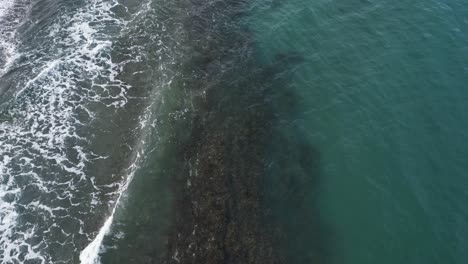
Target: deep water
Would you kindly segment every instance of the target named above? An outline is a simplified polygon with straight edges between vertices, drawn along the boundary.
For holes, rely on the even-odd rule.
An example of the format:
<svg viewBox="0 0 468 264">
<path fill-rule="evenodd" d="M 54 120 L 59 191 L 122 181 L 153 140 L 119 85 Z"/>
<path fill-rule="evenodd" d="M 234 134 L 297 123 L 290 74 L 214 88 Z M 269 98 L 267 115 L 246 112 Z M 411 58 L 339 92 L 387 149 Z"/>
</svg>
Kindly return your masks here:
<svg viewBox="0 0 468 264">
<path fill-rule="evenodd" d="M 289 93 L 295 94 L 297 111 L 294 115 L 282 117 L 277 127 L 290 143 L 277 145 L 279 160 L 273 164 L 272 175 L 282 172 L 277 181 L 288 175 L 307 175 L 312 178 L 296 176 L 277 201 L 294 201 L 280 206 L 279 217 L 298 235 L 285 243 L 292 245 L 298 263 L 313 263 L 300 261 L 308 254 L 318 254 L 323 263 L 463 263 L 467 261 L 468 213 L 464 205 L 468 199 L 465 155 L 468 150 L 466 142 L 467 72 L 467 5 L 460 1 L 314 1 L 291 1 L 279 3 L 259 4 L 251 21 L 256 37 L 260 60 L 270 62 L 283 52 L 294 52 L 303 57 L 304 62 L 285 73 L 289 76 Z M 301 165 L 299 153 L 310 144 L 313 148 L 314 163 L 306 162 L 309 166 Z M 320 223 L 319 230 L 303 236 L 312 223 Z M 304 173 L 307 168 L 313 169 L 316 173 Z"/>
<path fill-rule="evenodd" d="M 450 2 L 431 0 L 402 1 L 330 0 L 307 1 L 245 0 L 149 0 L 145 1 L 123 0 L 0 0 L 0 263 L 79 263 L 83 264 L 154 263 L 243 263 L 343 264 L 382 263 L 467 263 L 468 223 L 467 133 L 468 33 L 468 4 L 458 0 Z"/>
</svg>

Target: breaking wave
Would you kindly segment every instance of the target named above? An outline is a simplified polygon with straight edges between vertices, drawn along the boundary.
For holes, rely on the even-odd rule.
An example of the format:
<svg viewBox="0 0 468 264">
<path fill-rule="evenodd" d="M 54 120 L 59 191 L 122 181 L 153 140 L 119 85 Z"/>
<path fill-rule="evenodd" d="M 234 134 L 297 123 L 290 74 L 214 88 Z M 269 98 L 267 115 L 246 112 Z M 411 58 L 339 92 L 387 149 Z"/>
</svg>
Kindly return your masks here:
<svg viewBox="0 0 468 264">
<path fill-rule="evenodd" d="M 48 29 L 44 42 L 50 44 L 19 52 L 14 40 L 19 20 L 9 20 L 0 30 L 0 53 L 3 59 L 1 76 L 11 68 L 13 59 L 19 61 L 15 67 L 31 68 L 30 73 L 18 76 L 14 86 L 14 97 L 0 105 L 0 264 L 23 263 L 34 260 L 38 263 L 67 263 L 76 260 L 78 248 L 92 239 L 85 217 L 101 207 L 106 208 L 110 206 L 97 197 L 104 194 L 115 198 L 121 184 L 97 185 L 94 176 L 86 173 L 86 167 L 96 161 L 108 158 L 88 150 L 89 138 L 83 135 L 83 127 L 89 126 L 96 118 L 92 103 L 107 108 L 121 108 L 127 103 L 127 92 L 130 86 L 117 79 L 122 65 L 111 62 L 112 34 L 117 34 L 126 22 L 116 17 L 111 9 L 119 4 L 115 1 L 99 0 L 88 0 L 72 12 L 60 7 Z M 25 14 L 14 9 L 19 6 L 8 0 L 0 11 L 0 22 L 12 13 Z"/>
</svg>

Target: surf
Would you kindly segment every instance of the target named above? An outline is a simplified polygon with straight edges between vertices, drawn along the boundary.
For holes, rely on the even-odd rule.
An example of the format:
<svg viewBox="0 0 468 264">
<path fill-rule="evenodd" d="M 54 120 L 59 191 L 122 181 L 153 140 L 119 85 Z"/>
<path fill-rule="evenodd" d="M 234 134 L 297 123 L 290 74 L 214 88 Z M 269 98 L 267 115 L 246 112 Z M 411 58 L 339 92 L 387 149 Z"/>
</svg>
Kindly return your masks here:
<svg viewBox="0 0 468 264">
<path fill-rule="evenodd" d="M 89 0 L 80 6 L 60 7 L 64 11 L 48 18 L 37 17 L 47 23 L 36 31 L 37 39 L 45 44 L 37 46 L 15 39 L 17 27 L 12 23 L 18 20 L 1 20 L 17 11 L 16 18 L 29 13 L 13 9 L 19 5 L 10 1 L 11 6 L 3 9 L 0 17 L 1 31 L 12 30 L 9 34 L 1 34 L 0 46 L 7 59 L 2 68 L 3 74 L 7 72 L 15 78 L 9 89 L 13 96 L 4 102 L 0 116 L 5 120 L 0 123 L 0 170 L 1 174 L 0 201 L 1 216 L 0 235 L 0 263 L 23 263 L 32 259 L 44 264 L 73 259 L 72 253 L 91 237 L 93 230 L 89 225 L 89 220 L 79 215 L 80 208 L 85 207 L 88 213 L 107 208 L 106 201 L 98 198 L 103 192 L 110 196 L 110 203 L 117 197 L 114 193 L 120 183 L 111 182 L 104 186 L 96 184 L 95 176 L 87 168 L 92 164 L 107 159 L 104 152 L 102 156 L 89 150 L 89 139 L 82 133 L 97 117 L 91 105 L 115 109 L 123 107 L 127 101 L 126 92 L 130 87 L 117 79 L 121 66 L 114 63 L 110 54 L 112 50 L 112 34 L 110 28 L 124 28 L 125 21 L 116 17 L 110 9 L 119 4 L 114 1 Z M 38 25 L 30 21 L 21 24 L 23 32 Z M 54 247 L 58 242 L 62 245 L 60 250 L 54 253 Z M 119 89 L 118 93 L 110 93 L 110 89 Z M 74 223 L 75 227 L 71 228 L 69 223 Z M 38 58 L 33 61 L 25 58 Z M 70 242 L 69 236 L 75 237 Z"/>
</svg>

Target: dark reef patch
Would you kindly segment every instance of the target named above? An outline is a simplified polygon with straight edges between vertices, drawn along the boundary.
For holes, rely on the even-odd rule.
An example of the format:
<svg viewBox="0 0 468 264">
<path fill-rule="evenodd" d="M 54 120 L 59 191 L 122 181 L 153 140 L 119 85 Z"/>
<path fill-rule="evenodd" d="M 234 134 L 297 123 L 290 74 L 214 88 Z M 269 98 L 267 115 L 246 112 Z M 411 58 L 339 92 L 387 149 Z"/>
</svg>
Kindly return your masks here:
<svg viewBox="0 0 468 264">
<path fill-rule="evenodd" d="M 170 85 L 161 90 L 161 104 L 153 109 L 157 118 L 153 152 L 146 157 L 128 191 L 125 209 L 115 215 L 118 220 L 114 225 L 114 233 L 125 234 L 125 239 L 107 237 L 105 244 L 115 245 L 102 254 L 103 263 L 182 263 L 225 264 L 323 263 L 323 249 L 314 256 L 309 256 L 310 240 L 317 241 L 317 247 L 325 248 L 319 233 L 321 225 L 307 199 L 317 183 L 319 155 L 306 141 L 296 127 L 287 127 L 301 110 L 300 100 L 294 88 L 287 84 L 295 67 L 299 67 L 305 59 L 299 53 L 289 52 L 279 53 L 271 63 L 265 64 L 258 60 L 255 42 L 246 21 L 251 9 L 251 1 L 216 1 L 180 0 L 175 2 L 153 1 L 154 15 L 142 21 L 135 30 L 135 38 L 127 40 L 145 48 L 148 64 L 136 69 L 146 71 L 145 79 L 128 73 L 127 79 L 136 78 L 131 83 L 142 83 L 136 88 L 158 86 L 170 79 Z M 153 23 L 150 19 L 158 19 L 164 27 L 162 51 L 153 51 L 159 38 L 152 39 L 151 33 L 158 34 L 162 29 L 159 23 Z M 147 90 L 136 90 L 134 95 L 147 94 Z M 297 252 L 304 256 L 293 256 Z M 299 226 L 297 219 L 303 219 Z"/>
<path fill-rule="evenodd" d="M 174 222 L 169 240 L 169 250 L 165 263 L 279 263 L 271 244 L 265 234 L 261 224 L 261 191 L 259 187 L 264 171 L 264 148 L 271 119 L 268 115 L 267 105 L 262 102 L 264 95 L 264 81 L 252 58 L 252 52 L 249 34 L 241 25 L 239 20 L 246 11 L 247 1 L 214 1 L 210 2 L 190 1 L 190 11 L 184 24 L 187 32 L 185 41 L 190 48 L 191 59 L 182 65 L 183 77 L 179 86 L 193 96 L 192 101 L 194 105 L 191 121 L 191 135 L 180 150 L 179 156 L 185 158 L 181 163 L 188 164 L 189 171 L 180 177 L 174 184 L 178 198 L 176 205 Z"/>
<path fill-rule="evenodd" d="M 318 169 L 318 153 L 310 145 L 290 138 L 277 131 L 277 127 L 283 118 L 292 118 L 299 110 L 298 98 L 293 88 L 286 85 L 292 69 L 305 61 L 300 54 L 292 52 L 278 54 L 274 62 L 269 65 L 263 65 L 256 61 L 254 44 L 250 32 L 241 22 L 248 9 L 248 1 L 187 1 L 187 10 L 191 10 L 183 24 L 186 29 L 185 41 L 190 59 L 181 65 L 182 78 L 177 86 L 192 95 L 193 112 L 189 126 L 192 133 L 177 155 L 184 158 L 180 162 L 189 170 L 181 174 L 173 184 L 176 197 L 174 222 L 170 232 L 166 263 L 310 263 L 319 259 L 323 260 L 324 250 L 319 249 L 313 256 L 294 257 L 288 245 L 291 241 L 296 245 L 300 241 L 310 241 L 310 236 L 317 236 L 319 225 L 317 219 L 307 217 L 315 212 L 304 212 L 305 196 L 314 191 Z M 307 215 L 303 222 L 310 220 L 310 226 L 300 225 L 302 229 L 293 228 L 294 222 L 287 221 Z M 278 170 L 272 174 L 269 167 L 274 159 L 278 160 Z M 280 215 L 288 205 L 297 209 L 289 210 L 293 215 Z M 299 166 L 299 172 L 291 171 L 293 166 Z M 274 157 L 268 154 L 272 150 L 276 153 Z M 322 249 L 325 244 L 317 245 Z M 302 249 L 311 246 L 305 244 Z"/>
</svg>

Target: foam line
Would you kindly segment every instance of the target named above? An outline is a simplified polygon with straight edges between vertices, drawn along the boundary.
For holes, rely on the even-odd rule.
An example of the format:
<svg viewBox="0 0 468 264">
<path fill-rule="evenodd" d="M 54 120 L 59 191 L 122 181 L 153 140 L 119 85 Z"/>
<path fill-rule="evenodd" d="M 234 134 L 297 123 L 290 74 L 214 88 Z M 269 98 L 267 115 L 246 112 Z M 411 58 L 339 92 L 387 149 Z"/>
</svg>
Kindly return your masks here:
<svg viewBox="0 0 468 264">
<path fill-rule="evenodd" d="M 91 216 L 98 205 L 106 209 L 108 202 L 97 199 L 102 192 L 112 199 L 122 194 L 113 194 L 118 185 L 104 190 L 95 185 L 94 176 L 86 171 L 87 166 L 99 159 L 106 158 L 87 151 L 88 138 L 84 138 L 79 129 L 93 120 L 94 116 L 93 110 L 87 108 L 90 103 L 99 103 L 104 107 L 116 108 L 121 107 L 127 102 L 126 91 L 129 87 L 117 79 L 121 66 L 113 63 L 110 56 L 112 48 L 112 37 L 106 27 L 110 24 L 115 27 L 124 28 L 124 22 L 114 17 L 111 8 L 117 3 L 113 0 L 86 0 L 85 5 L 70 12 L 63 12 L 54 17 L 49 17 L 51 26 L 38 33 L 40 43 L 37 48 L 26 51 L 24 55 L 39 59 L 27 62 L 31 72 L 25 72 L 16 79 L 12 90 L 16 92 L 14 100 L 9 100 L 7 105 L 0 110 L 0 115 L 8 118 L 0 124 L 0 264 L 21 263 L 66 263 L 62 255 L 50 250 L 52 244 L 60 244 L 60 250 L 67 252 L 78 252 L 78 247 L 74 244 L 77 239 L 87 239 L 90 235 L 83 232 L 87 224 L 86 217 L 78 213 L 80 205 L 88 204 L 88 212 Z M 0 40 L 0 65 L 0 78 L 6 72 L 4 55 L 6 43 L 16 44 L 14 32 L 19 23 L 1 19 L 13 17 L 20 19 L 15 14 L 15 8 L 20 8 L 18 14 L 27 15 L 20 3 L 29 3 L 29 0 L 18 0 L 7 8 L 5 0 L 0 0 L 0 32 L 9 32 L 1 35 L 7 37 Z M 13 65 L 15 50 L 11 48 L 7 57 L 7 64 Z M 121 89 L 120 93 L 112 96 L 107 86 Z M 63 223 L 76 223 L 72 232 Z M 99 87 L 95 90 L 79 83 L 93 84 L 90 87 Z M 72 149 L 69 145 L 70 141 L 75 145 Z M 108 219 L 107 230 L 112 221 Z"/>
<path fill-rule="evenodd" d="M 114 207 L 110 216 L 105 222 L 101 229 L 99 230 L 98 234 L 94 240 L 81 252 L 80 256 L 80 260 L 81 264 L 96 264 L 100 263 L 99 258 L 99 254 L 102 243 L 105 236 L 105 235 L 109 233 L 113 220 L 115 212 L 120 200 L 120 196 L 115 207 Z"/>
</svg>

